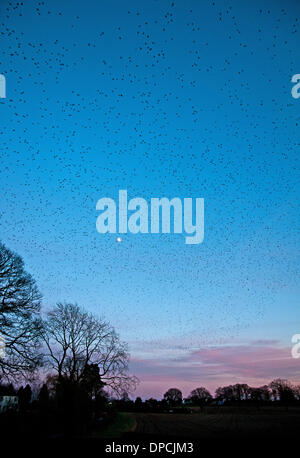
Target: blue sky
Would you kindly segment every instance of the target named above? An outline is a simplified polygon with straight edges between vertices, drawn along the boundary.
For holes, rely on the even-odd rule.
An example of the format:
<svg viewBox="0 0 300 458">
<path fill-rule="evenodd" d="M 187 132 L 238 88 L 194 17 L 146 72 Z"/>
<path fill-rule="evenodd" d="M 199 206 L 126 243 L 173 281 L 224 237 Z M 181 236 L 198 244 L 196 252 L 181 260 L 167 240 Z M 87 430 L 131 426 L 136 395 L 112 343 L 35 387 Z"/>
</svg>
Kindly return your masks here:
<svg viewBox="0 0 300 458">
<path fill-rule="evenodd" d="M 291 76 L 300 72 L 299 53 L 299 2 L 291 1 L 128 1 L 42 2 L 28 0 L 24 4 L 2 1 L 0 6 L 2 51 L 0 59 L 0 72 L 6 76 L 7 99 L 0 99 L 1 170 L 0 237 L 5 244 L 23 256 L 27 268 L 37 280 L 46 309 L 59 301 L 75 301 L 110 320 L 129 344 L 133 360 L 146 357 L 158 362 L 167 353 L 177 357 L 178 341 L 187 349 L 200 349 L 207 346 L 244 344 L 261 339 L 271 340 L 289 350 L 291 336 L 300 331 L 298 252 L 299 240 L 298 176 L 300 100 L 291 97 Z M 102 197 L 117 198 L 119 189 L 128 189 L 128 197 L 205 197 L 205 239 L 201 245 L 185 245 L 183 235 L 125 235 L 121 243 L 116 243 L 116 235 L 100 235 L 96 230 L 96 201 Z M 299 360 L 289 362 L 299 370 Z M 133 363 L 138 376 L 140 365 Z"/>
</svg>

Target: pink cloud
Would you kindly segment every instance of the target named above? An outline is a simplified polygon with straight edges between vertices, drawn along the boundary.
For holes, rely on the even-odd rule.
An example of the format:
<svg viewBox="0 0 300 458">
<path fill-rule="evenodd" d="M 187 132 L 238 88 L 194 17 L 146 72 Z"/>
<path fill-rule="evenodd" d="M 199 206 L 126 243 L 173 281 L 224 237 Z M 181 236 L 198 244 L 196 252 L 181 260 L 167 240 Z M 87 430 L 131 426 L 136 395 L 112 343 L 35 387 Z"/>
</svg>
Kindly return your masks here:
<svg viewBox="0 0 300 458">
<path fill-rule="evenodd" d="M 291 348 L 285 347 L 280 347 L 276 341 L 255 341 L 248 345 L 229 345 L 204 347 L 191 351 L 181 352 L 177 355 L 170 353 L 169 357 L 157 350 L 153 353 L 148 353 L 146 358 L 133 357 L 131 361 L 131 371 L 137 375 L 141 382 L 135 394 L 144 397 L 152 397 L 161 398 L 166 390 L 172 386 L 178 387 L 186 397 L 192 389 L 198 386 L 205 386 L 213 393 L 218 386 L 237 383 L 247 383 L 253 386 L 263 385 L 278 377 L 290 379 L 293 383 L 300 383 L 300 360 L 291 358 Z"/>
</svg>

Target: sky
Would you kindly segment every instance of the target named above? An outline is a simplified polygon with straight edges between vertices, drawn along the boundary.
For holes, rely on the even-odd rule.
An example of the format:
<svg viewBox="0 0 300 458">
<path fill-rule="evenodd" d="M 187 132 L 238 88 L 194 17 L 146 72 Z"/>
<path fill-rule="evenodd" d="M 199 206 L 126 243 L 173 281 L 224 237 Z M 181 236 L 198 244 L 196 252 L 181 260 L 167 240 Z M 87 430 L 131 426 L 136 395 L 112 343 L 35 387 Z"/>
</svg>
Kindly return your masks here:
<svg viewBox="0 0 300 458">
<path fill-rule="evenodd" d="M 186 395 L 196 386 L 207 386 L 212 392 L 220 385 L 242 382 L 260 386 L 279 376 L 300 383 L 300 359 L 291 358 L 291 337 L 300 331 L 299 280 L 299 124 L 300 100 L 292 97 L 292 75 L 300 73 L 299 50 L 300 3 L 295 0 L 229 1 L 164 0 L 132 1 L 31 1 L 21 2 L 0 0 L 1 45 L 0 72 L 6 78 L 6 98 L 0 99 L 0 157 L 1 163 L 0 240 L 23 257 L 26 268 L 36 280 L 43 297 L 43 309 L 47 310 L 59 301 L 74 302 L 109 320 L 129 347 L 131 355 L 130 370 L 141 379 L 135 395 L 161 397 L 168 388 L 176 385 Z M 204 241 L 198 245 L 185 245 L 184 234 L 122 234 L 122 243 L 117 242 L 117 234 L 99 234 L 96 229 L 96 202 L 103 197 L 117 198 L 121 189 L 127 190 L 128 198 L 141 197 L 149 202 L 152 197 L 205 198 Z"/>
</svg>

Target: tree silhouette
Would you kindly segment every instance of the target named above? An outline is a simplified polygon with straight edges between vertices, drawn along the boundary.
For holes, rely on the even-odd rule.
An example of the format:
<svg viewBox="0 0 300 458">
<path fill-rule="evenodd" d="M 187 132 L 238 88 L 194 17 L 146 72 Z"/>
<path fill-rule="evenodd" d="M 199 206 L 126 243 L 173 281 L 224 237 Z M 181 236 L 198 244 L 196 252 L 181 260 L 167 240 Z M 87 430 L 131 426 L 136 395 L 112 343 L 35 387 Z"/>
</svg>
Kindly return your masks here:
<svg viewBox="0 0 300 458">
<path fill-rule="evenodd" d="M 47 411 L 49 404 L 49 392 L 48 388 L 46 384 L 43 384 L 43 385 L 40 390 L 38 397 L 39 405 L 40 410 L 43 412 Z"/>
<path fill-rule="evenodd" d="M 143 402 L 141 398 L 142 397 L 136 397 L 134 404 L 135 404 L 135 410 L 139 411 L 142 410 L 143 406 Z"/>
<path fill-rule="evenodd" d="M 39 350 L 41 323 L 39 315 L 41 296 L 34 280 L 24 269 L 23 259 L 0 243 L 0 331 L 5 341 L 5 349 L 6 353 L 5 358 L 0 358 L 0 377 L 17 379 L 20 378 L 26 378 L 32 374 L 39 364 L 41 360 Z"/>
<path fill-rule="evenodd" d="M 16 391 L 12 383 L 8 384 L 0 384 L 0 396 L 14 396 L 16 395 Z"/>
<path fill-rule="evenodd" d="M 190 399 L 193 403 L 193 404 L 197 405 L 201 407 L 202 411 L 204 406 L 205 405 L 210 401 L 212 400 L 212 396 L 209 391 L 205 388 L 204 387 L 200 387 L 191 391 L 191 392 L 188 399 Z"/>
<path fill-rule="evenodd" d="M 236 401 L 240 402 L 240 401 L 248 399 L 250 394 L 249 390 L 250 390 L 249 386 L 246 384 L 234 384 L 236 385 L 231 385 L 217 388 L 216 393 L 216 398 L 219 400 L 232 401 Z"/>
<path fill-rule="evenodd" d="M 91 399 L 95 399 L 103 394 L 103 390 L 105 383 L 101 380 L 99 368 L 97 364 L 89 364 L 84 368 L 80 382 L 80 384 L 84 391 L 89 395 Z"/>
<path fill-rule="evenodd" d="M 288 408 L 289 403 L 290 403 L 295 400 L 295 396 L 293 388 L 291 383 L 288 380 L 279 378 L 274 380 L 269 384 L 273 397 L 274 400 L 278 400 L 282 403 Z"/>
<path fill-rule="evenodd" d="M 49 312 L 44 322 L 42 335 L 46 348 L 46 364 L 57 372 L 58 379 L 67 378 L 72 382 L 81 383 L 86 379 L 88 370 L 90 378 L 92 368 L 98 367 L 100 380 L 109 388 L 121 395 L 125 390 L 129 392 L 136 386 L 137 378 L 128 374 L 128 364 L 129 356 L 126 345 L 119 338 L 112 326 L 107 322 L 85 311 L 76 304 L 59 304 Z"/>
<path fill-rule="evenodd" d="M 164 399 L 167 401 L 170 406 L 174 406 L 179 405 L 182 403 L 182 393 L 179 389 L 175 388 L 170 388 L 164 395 Z"/>
<path fill-rule="evenodd" d="M 20 387 L 17 393 L 19 400 L 19 406 L 21 411 L 25 411 L 28 410 L 31 401 L 32 395 L 32 391 L 30 385 L 27 384 L 25 387 L 26 388 Z"/>
<path fill-rule="evenodd" d="M 256 387 L 249 387 L 248 391 L 250 399 L 253 401 L 255 401 L 258 403 L 266 401 L 269 401 L 270 397 L 270 391 L 268 386 L 266 385 L 260 387 L 254 388 Z"/>
</svg>

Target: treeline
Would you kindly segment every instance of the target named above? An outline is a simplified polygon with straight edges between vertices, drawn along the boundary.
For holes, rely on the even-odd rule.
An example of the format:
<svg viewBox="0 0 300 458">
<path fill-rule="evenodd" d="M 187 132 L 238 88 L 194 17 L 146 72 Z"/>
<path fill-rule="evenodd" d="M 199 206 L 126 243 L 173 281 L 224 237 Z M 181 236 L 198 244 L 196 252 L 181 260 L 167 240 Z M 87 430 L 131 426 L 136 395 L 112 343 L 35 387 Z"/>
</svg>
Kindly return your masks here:
<svg viewBox="0 0 300 458">
<path fill-rule="evenodd" d="M 214 396 L 204 387 L 194 388 L 188 397 L 184 398 L 181 391 L 177 388 L 170 388 L 166 392 L 161 400 L 150 398 L 143 401 L 140 396 L 133 401 L 125 394 L 120 400 L 114 401 L 120 410 L 149 412 L 154 411 L 160 412 L 167 411 L 174 409 L 178 412 L 186 412 L 189 407 L 199 407 L 202 411 L 205 406 L 238 405 L 252 405 L 256 406 L 267 405 L 282 405 L 287 406 L 300 404 L 300 385 L 293 385 L 289 380 L 277 378 L 267 385 L 259 387 L 251 387 L 246 384 L 236 384 L 217 388 Z M 186 407 L 186 410 L 181 409 Z"/>
</svg>

